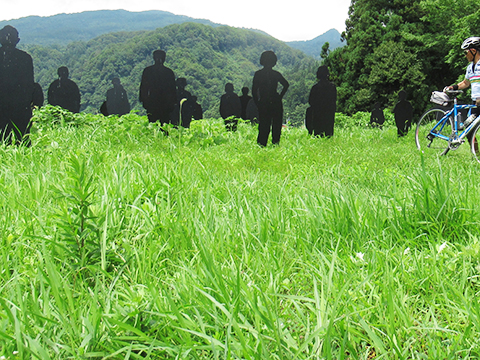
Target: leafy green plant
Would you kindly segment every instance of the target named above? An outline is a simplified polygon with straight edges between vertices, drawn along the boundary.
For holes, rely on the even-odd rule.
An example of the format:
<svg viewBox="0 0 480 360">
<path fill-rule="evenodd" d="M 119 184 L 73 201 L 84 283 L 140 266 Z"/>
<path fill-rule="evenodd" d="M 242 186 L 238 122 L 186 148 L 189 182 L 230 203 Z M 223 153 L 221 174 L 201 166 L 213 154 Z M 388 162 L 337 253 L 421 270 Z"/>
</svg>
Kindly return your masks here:
<svg viewBox="0 0 480 360">
<path fill-rule="evenodd" d="M 57 241 L 61 244 L 66 244 L 65 248 L 73 259 L 75 259 L 75 266 L 82 267 L 93 262 L 99 258 L 100 248 L 100 226 L 102 219 L 95 215 L 92 211 L 92 207 L 95 191 L 94 176 L 90 174 L 85 160 L 73 155 L 69 159 L 65 169 L 65 177 L 62 184 L 58 185 L 58 190 L 64 200 L 63 205 L 56 211 L 56 223 L 60 231 L 57 233 Z"/>
</svg>

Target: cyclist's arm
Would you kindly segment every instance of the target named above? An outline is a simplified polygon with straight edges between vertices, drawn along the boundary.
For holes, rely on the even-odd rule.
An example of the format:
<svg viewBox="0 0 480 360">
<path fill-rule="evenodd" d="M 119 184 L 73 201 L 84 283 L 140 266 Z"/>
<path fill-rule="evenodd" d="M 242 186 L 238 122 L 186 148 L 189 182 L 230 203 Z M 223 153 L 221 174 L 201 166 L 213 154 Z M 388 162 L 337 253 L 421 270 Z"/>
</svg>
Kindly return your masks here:
<svg viewBox="0 0 480 360">
<path fill-rule="evenodd" d="M 468 79 L 464 79 L 463 81 L 457 84 L 457 89 L 455 89 L 456 90 L 462 90 L 466 89 L 470 87 L 470 81 Z M 448 86 L 449 90 L 453 90 L 454 91 L 454 86 Z"/>
</svg>

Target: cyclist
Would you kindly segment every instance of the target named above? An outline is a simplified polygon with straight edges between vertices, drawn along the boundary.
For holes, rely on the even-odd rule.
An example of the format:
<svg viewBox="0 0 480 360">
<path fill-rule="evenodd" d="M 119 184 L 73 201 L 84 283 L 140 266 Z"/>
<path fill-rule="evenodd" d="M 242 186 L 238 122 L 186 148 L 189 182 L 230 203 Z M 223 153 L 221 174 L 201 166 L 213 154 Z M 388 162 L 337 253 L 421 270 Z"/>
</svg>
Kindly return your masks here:
<svg viewBox="0 0 480 360">
<path fill-rule="evenodd" d="M 467 59 L 471 64 L 467 66 L 465 79 L 461 82 L 455 85 L 446 87 L 450 90 L 461 90 L 466 89 L 471 85 L 471 94 L 473 102 L 478 106 L 472 109 L 471 115 L 464 122 L 464 128 L 468 127 L 471 123 L 480 113 L 480 37 L 469 37 L 462 44 L 461 48 L 464 52 Z"/>
</svg>

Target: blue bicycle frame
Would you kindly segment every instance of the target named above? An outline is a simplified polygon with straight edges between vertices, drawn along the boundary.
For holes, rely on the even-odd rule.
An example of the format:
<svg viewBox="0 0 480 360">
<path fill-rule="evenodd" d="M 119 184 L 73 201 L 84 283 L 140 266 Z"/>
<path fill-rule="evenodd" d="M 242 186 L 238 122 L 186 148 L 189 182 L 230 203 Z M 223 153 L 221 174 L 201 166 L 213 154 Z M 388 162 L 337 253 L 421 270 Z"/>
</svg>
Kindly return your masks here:
<svg viewBox="0 0 480 360">
<path fill-rule="evenodd" d="M 459 105 L 457 102 L 457 97 L 454 97 L 454 103 L 453 108 L 444 115 L 440 120 L 430 131 L 430 135 L 434 137 L 440 138 L 447 141 L 461 141 L 470 131 L 476 124 L 476 122 L 473 122 L 465 129 L 460 134 L 458 133 L 459 127 L 458 120 L 459 110 L 468 109 L 468 113 L 467 117 L 471 115 L 471 109 L 477 106 L 474 104 L 465 104 Z M 454 119 L 453 124 L 453 132 L 450 137 L 446 136 L 440 133 L 448 123 L 449 119 L 452 114 Z"/>
</svg>

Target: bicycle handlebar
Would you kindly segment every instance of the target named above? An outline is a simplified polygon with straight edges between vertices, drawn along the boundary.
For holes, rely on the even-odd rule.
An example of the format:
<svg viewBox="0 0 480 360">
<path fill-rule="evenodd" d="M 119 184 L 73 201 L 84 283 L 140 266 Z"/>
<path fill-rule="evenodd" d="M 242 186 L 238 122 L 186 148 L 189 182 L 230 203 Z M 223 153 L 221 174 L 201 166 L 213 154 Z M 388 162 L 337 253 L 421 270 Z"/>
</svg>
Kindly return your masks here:
<svg viewBox="0 0 480 360">
<path fill-rule="evenodd" d="M 457 96 L 458 95 L 463 93 L 463 90 L 454 90 L 444 89 L 444 92 L 448 94 Z"/>
</svg>

